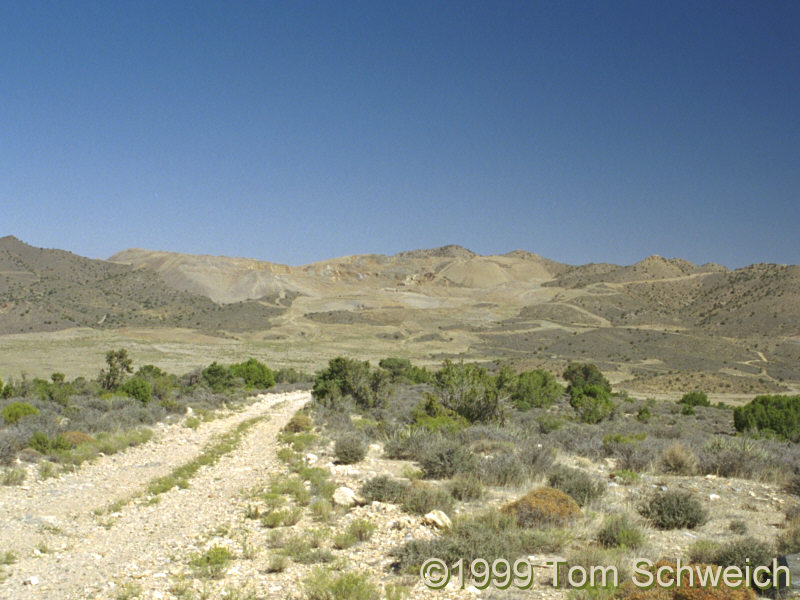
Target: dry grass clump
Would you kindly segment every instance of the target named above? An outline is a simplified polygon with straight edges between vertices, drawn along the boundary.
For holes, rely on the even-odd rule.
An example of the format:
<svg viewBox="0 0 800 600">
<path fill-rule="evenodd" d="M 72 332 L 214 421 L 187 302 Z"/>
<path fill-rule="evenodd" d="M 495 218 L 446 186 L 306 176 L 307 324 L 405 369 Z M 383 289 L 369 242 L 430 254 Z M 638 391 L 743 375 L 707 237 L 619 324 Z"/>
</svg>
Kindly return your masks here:
<svg viewBox="0 0 800 600">
<path fill-rule="evenodd" d="M 660 462 L 663 472 L 676 475 L 693 475 L 697 473 L 698 469 L 698 458 L 692 451 L 688 449 L 680 442 L 675 442 L 663 451 Z"/>
<path fill-rule="evenodd" d="M 583 515 L 577 502 L 567 494 L 562 491 L 548 487 L 543 487 L 531 491 L 515 501 L 501 508 L 501 513 L 513 516 L 518 526 L 523 527 L 539 527 L 545 525 L 563 525 Z"/>
<path fill-rule="evenodd" d="M 288 423 L 284 426 L 283 430 L 292 433 L 298 433 L 308 431 L 313 428 L 313 420 L 306 414 L 298 412 L 292 416 Z"/>
<path fill-rule="evenodd" d="M 60 434 L 61 439 L 70 446 L 74 448 L 81 444 L 92 442 L 96 439 L 87 433 L 76 431 L 66 431 Z"/>
</svg>

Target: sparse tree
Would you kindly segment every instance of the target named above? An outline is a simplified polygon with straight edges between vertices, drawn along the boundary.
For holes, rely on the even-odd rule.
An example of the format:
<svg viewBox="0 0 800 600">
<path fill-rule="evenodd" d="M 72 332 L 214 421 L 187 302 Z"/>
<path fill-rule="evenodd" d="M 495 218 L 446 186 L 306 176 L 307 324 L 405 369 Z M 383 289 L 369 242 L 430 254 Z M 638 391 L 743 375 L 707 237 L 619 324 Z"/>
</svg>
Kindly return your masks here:
<svg viewBox="0 0 800 600">
<path fill-rule="evenodd" d="M 128 355 L 128 350 L 123 348 L 118 350 L 112 350 L 107 353 L 105 358 L 108 368 L 100 371 L 100 382 L 103 389 L 113 391 L 121 384 L 124 379 L 125 375 L 133 372 L 132 360 Z"/>
</svg>

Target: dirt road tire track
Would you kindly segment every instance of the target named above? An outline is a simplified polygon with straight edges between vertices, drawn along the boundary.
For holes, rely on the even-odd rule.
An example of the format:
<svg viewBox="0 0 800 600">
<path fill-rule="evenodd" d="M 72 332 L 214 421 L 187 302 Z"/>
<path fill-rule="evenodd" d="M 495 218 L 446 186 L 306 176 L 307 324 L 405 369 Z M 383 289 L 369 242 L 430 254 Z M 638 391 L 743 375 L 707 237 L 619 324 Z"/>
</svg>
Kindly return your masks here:
<svg viewBox="0 0 800 600">
<path fill-rule="evenodd" d="M 160 432 L 148 443 L 117 456 L 105 457 L 62 479 L 31 484 L 30 489 L 5 488 L 0 496 L 0 551 L 12 550 L 19 556 L 18 561 L 6 569 L 11 575 L 0 587 L 0 599 L 74 599 L 115 597 L 109 584 L 133 578 L 158 577 L 181 570 L 186 564 L 177 562 L 194 550 L 198 538 L 217 526 L 235 523 L 240 518 L 241 490 L 266 479 L 276 467 L 276 435 L 294 412 L 310 400 L 309 392 L 293 392 L 286 394 L 265 395 L 245 410 L 211 423 L 192 434 L 175 426 Z M 167 474 L 175 467 L 192 459 L 213 436 L 232 430 L 242 421 L 263 415 L 268 417 L 248 430 L 239 446 L 213 466 L 202 468 L 191 481 L 188 490 L 175 488 L 160 496 L 158 503 L 135 502 L 125 507 L 108 528 L 91 511 L 142 490 L 152 478 Z M 48 552 L 38 554 L 35 546 L 46 543 Z M 35 585 L 25 584 L 32 576 L 39 580 Z"/>
</svg>

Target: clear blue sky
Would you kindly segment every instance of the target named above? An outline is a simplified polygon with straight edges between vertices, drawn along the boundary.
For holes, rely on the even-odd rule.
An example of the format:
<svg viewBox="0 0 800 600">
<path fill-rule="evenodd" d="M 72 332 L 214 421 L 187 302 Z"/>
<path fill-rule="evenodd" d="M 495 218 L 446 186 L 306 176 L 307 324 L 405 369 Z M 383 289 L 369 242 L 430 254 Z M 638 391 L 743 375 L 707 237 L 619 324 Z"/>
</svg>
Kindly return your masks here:
<svg viewBox="0 0 800 600">
<path fill-rule="evenodd" d="M 800 2 L 719 2 L 414 2 L 52 2 L 12 0 L 0 4 L 0 235 L 12 234 L 30 243 L 103 258 L 127 246 L 247 257 L 296 264 L 353 253 L 388 253 L 456 242 L 484 255 L 521 248 L 569 263 L 608 261 L 629 264 L 653 253 L 737 267 L 754 262 L 800 263 Z"/>
</svg>

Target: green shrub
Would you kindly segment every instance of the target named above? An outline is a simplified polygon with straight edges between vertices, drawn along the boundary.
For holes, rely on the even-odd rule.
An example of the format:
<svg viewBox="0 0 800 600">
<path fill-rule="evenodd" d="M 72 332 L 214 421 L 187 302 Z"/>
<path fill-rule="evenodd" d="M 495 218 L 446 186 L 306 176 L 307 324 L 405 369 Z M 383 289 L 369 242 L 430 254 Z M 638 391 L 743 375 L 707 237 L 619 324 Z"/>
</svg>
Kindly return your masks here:
<svg viewBox="0 0 800 600">
<path fill-rule="evenodd" d="M 223 546 L 215 545 L 205 552 L 193 556 L 190 563 L 192 567 L 201 577 L 206 578 L 217 579 L 223 576 L 227 567 L 234 558 L 233 554 L 229 550 Z"/>
<path fill-rule="evenodd" d="M 560 490 L 547 487 L 543 487 L 531 491 L 520 498 L 504 506 L 501 510 L 502 514 L 507 514 L 513 517 L 519 527 L 534 528 L 550 525 L 564 525 L 582 515 L 579 505 L 573 498 Z"/>
<path fill-rule="evenodd" d="M 335 574 L 325 569 L 317 568 L 304 581 L 304 587 L 308 600 L 379 600 L 380 596 L 379 588 L 372 583 L 366 574 L 351 572 L 347 572 L 340 574 Z"/>
<path fill-rule="evenodd" d="M 692 529 L 705 523 L 708 519 L 708 514 L 699 501 L 690 492 L 667 490 L 656 494 L 647 502 L 641 505 L 639 509 L 640 514 L 651 521 L 656 528 L 663 529 L 676 529 L 685 528 Z"/>
<path fill-rule="evenodd" d="M 467 420 L 453 411 L 445 408 L 439 401 L 437 397 L 431 394 L 427 394 L 425 399 L 420 402 L 414 409 L 412 414 L 415 426 L 424 428 L 429 431 L 434 432 L 445 432 L 452 433 L 460 430 L 466 428 L 469 424 Z"/>
<path fill-rule="evenodd" d="M 597 539 L 604 547 L 620 547 L 632 549 L 636 549 L 642 545 L 644 537 L 641 531 L 632 521 L 628 515 L 622 514 L 614 514 L 606 517 L 597 535 Z"/>
<path fill-rule="evenodd" d="M 548 478 L 549 485 L 554 488 L 562 491 L 570 496 L 581 506 L 583 506 L 595 500 L 604 494 L 606 487 L 605 482 L 580 470 L 567 467 L 556 467 L 550 474 Z"/>
<path fill-rule="evenodd" d="M 596 386 L 601 388 L 610 394 L 612 388 L 610 383 L 601 372 L 596 365 L 589 363 L 570 363 L 565 370 L 562 376 L 569 384 L 568 391 L 572 394 L 573 390 L 582 388 L 586 386 Z"/>
<path fill-rule="evenodd" d="M 573 408 L 575 408 L 582 422 L 590 424 L 594 424 L 599 422 L 612 415 L 616 411 L 616 406 L 611 399 L 609 392 L 602 387 L 597 385 L 587 385 L 582 387 L 576 387 L 572 389 L 570 403 Z"/>
<path fill-rule="evenodd" d="M 364 542 L 371 538 L 372 535 L 376 529 L 375 525 L 369 521 L 364 519 L 356 519 L 350 523 L 346 531 L 351 534 L 359 541 Z"/>
<path fill-rule="evenodd" d="M 699 406 L 707 407 L 711 405 L 705 392 L 699 391 L 694 391 L 684 394 L 683 397 L 677 403 L 690 406 L 694 407 Z"/>
<path fill-rule="evenodd" d="M 214 361 L 209 366 L 202 370 L 202 377 L 208 386 L 215 392 L 220 392 L 232 386 L 233 377 L 229 368 Z"/>
<path fill-rule="evenodd" d="M 229 369 L 230 375 L 234 378 L 240 378 L 244 380 L 246 386 L 259 389 L 266 389 L 272 387 L 275 383 L 274 373 L 265 365 L 253 357 L 244 362 L 232 364 Z"/>
<path fill-rule="evenodd" d="M 152 387 L 145 379 L 135 376 L 134 376 L 121 385 L 118 389 L 128 396 L 146 404 L 152 399 Z"/>
<path fill-rule="evenodd" d="M 336 440 L 334 451 L 336 462 L 340 464 L 354 464 L 359 462 L 364 459 L 367 453 L 367 446 L 360 435 L 347 435 Z"/>
<path fill-rule="evenodd" d="M 2 415 L 5 421 L 10 424 L 17 423 L 22 418 L 26 416 L 35 415 L 39 414 L 39 410 L 35 407 L 28 403 L 22 402 L 12 402 L 4 407 L 2 410 Z"/>
<path fill-rule="evenodd" d="M 499 393 L 495 381 L 484 368 L 474 364 L 455 363 L 447 359 L 442 368 L 434 374 L 433 384 L 440 402 L 447 409 L 461 416 L 471 423 L 480 422 L 501 421 L 503 417 L 503 411 Z"/>
<path fill-rule="evenodd" d="M 737 431 L 758 431 L 769 434 L 774 434 L 796 442 L 800 440 L 800 396 L 768 395 L 762 395 L 757 397 L 748 404 L 734 409 L 734 425 Z"/>
<path fill-rule="evenodd" d="M 312 393 L 315 399 L 324 406 L 337 407 L 343 397 L 350 396 L 360 408 L 367 409 L 383 406 L 391 391 L 391 377 L 387 371 L 383 370 L 372 371 L 368 362 L 363 362 L 343 357 L 337 357 L 330 360 L 327 368 L 316 375 Z"/>
<path fill-rule="evenodd" d="M 636 418 L 639 422 L 644 423 L 649 423 L 652 417 L 652 412 L 648 406 L 643 406 L 645 407 L 641 407 L 637 413 Z"/>
<path fill-rule="evenodd" d="M 527 410 L 534 407 L 541 408 L 546 408 L 552 405 L 563 393 L 563 388 L 557 382 L 551 373 L 539 369 L 520 373 L 512 388 L 510 399 L 519 410 Z"/>
<path fill-rule="evenodd" d="M 407 492 L 409 486 L 408 483 L 394 479 L 384 475 L 371 478 L 362 485 L 360 490 L 360 494 L 367 502 L 371 502 L 375 501 L 398 504 L 402 502 Z"/>
<path fill-rule="evenodd" d="M 429 383 L 433 376 L 431 372 L 424 368 L 415 366 L 407 359 L 390 357 L 379 360 L 379 367 L 389 372 L 393 382 L 401 381 L 413 384 Z"/>
</svg>

